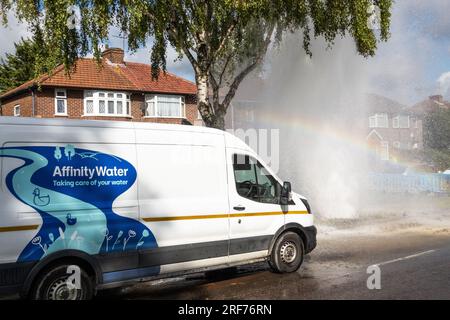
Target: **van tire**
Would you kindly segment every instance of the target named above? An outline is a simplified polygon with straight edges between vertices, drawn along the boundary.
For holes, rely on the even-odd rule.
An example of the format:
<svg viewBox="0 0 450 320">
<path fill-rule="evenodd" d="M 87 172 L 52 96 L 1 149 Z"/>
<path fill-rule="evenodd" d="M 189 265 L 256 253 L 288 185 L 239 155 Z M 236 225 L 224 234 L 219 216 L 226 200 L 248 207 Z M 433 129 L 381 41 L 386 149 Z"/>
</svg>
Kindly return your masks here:
<svg viewBox="0 0 450 320">
<path fill-rule="evenodd" d="M 79 266 L 80 270 L 80 281 L 81 289 L 71 289 L 67 287 L 66 282 L 70 275 L 67 272 L 68 268 L 74 265 L 65 263 L 52 266 L 43 270 L 37 278 L 29 294 L 29 298 L 33 300 L 91 300 L 94 295 L 94 282 L 93 280 L 84 269 Z"/>
<path fill-rule="evenodd" d="M 297 271 L 300 267 L 303 262 L 304 256 L 304 245 L 302 240 L 298 234 L 293 232 L 285 232 L 276 240 L 273 246 L 269 259 L 269 265 L 273 272 L 280 273 L 289 273 Z"/>
</svg>

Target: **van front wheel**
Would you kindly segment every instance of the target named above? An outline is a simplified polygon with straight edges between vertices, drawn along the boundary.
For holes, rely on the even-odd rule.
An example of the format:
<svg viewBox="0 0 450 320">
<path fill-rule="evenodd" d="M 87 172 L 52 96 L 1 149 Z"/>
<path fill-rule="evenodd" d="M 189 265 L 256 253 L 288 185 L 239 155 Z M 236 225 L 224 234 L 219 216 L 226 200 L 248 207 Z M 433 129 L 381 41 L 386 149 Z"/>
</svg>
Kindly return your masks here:
<svg viewBox="0 0 450 320">
<path fill-rule="evenodd" d="M 303 242 L 299 235 L 293 232 L 286 232 L 279 237 L 276 241 L 272 249 L 271 254 L 269 258 L 269 264 L 272 270 L 277 273 L 288 273 L 297 271 L 301 265 L 303 261 L 304 255 L 304 247 Z"/>
<path fill-rule="evenodd" d="M 34 300 L 89 300 L 93 298 L 94 294 L 94 286 L 93 281 L 86 272 L 80 266 L 65 264 L 57 265 L 45 270 L 41 274 L 36 281 L 30 294 L 30 298 Z"/>
</svg>

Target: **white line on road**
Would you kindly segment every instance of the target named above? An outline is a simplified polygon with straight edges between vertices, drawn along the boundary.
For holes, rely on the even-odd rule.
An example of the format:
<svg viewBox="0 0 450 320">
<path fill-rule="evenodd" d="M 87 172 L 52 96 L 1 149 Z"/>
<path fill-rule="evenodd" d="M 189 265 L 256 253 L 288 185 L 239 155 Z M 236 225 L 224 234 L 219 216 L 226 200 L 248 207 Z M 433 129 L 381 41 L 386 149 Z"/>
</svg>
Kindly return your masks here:
<svg viewBox="0 0 450 320">
<path fill-rule="evenodd" d="M 404 257 L 391 260 L 379 263 L 373 265 L 379 266 L 393 263 L 397 262 L 414 258 L 424 255 L 432 253 L 436 251 L 437 250 L 429 250 L 427 251 L 426 251 L 411 255 Z"/>
</svg>

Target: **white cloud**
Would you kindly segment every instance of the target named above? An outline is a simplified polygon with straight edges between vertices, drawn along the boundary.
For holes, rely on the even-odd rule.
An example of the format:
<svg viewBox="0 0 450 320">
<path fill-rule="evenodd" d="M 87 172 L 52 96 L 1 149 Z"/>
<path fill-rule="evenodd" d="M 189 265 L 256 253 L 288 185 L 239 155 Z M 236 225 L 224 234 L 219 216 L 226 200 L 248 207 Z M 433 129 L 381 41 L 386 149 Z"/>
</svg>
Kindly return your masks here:
<svg viewBox="0 0 450 320">
<path fill-rule="evenodd" d="M 14 43 L 20 41 L 21 38 L 27 38 L 31 35 L 27 28 L 27 25 L 19 22 L 15 16 L 10 12 L 8 15 L 8 25 L 4 26 L 0 25 L 0 37 L 2 45 L 0 47 L 0 57 L 4 57 L 5 53 L 10 53 L 14 52 Z"/>
</svg>

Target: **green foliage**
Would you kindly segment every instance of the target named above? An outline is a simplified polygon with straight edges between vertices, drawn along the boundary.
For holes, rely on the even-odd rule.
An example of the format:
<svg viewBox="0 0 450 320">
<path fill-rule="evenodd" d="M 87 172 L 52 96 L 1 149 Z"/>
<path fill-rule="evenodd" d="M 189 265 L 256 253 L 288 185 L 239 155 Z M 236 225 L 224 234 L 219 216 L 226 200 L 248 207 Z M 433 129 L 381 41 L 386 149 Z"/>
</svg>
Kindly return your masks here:
<svg viewBox="0 0 450 320">
<path fill-rule="evenodd" d="M 37 60 L 42 59 L 48 55 L 48 53 L 45 46 L 43 46 L 40 40 L 40 34 L 38 31 L 32 39 L 23 39 L 19 42 L 14 44 L 15 48 L 15 54 L 6 54 L 6 56 L 0 60 L 0 92 L 4 92 L 10 89 L 20 85 L 27 81 L 32 79 L 43 73 L 48 72 L 58 64 L 53 63 L 51 67 L 46 67 Z"/>
<path fill-rule="evenodd" d="M 450 150 L 440 149 L 436 149 L 426 148 L 424 151 L 423 157 L 426 162 L 431 164 L 436 170 L 440 171 L 444 171 L 448 169 L 450 169 Z"/>
<path fill-rule="evenodd" d="M 133 52 L 152 40 L 151 56 L 152 76 L 157 78 L 160 70 L 166 70 L 166 53 L 169 45 L 175 48 L 181 57 L 186 56 L 192 64 L 196 76 L 199 109 L 207 125 L 221 127 L 228 106 L 242 80 L 261 63 L 270 44 L 279 42 L 285 32 L 303 30 L 303 48 L 310 54 L 310 42 L 313 37 L 323 37 L 331 46 L 336 37 L 351 36 L 355 41 L 357 52 L 366 57 L 375 55 L 378 39 L 385 41 L 389 37 L 390 13 L 393 0 L 152 0 L 39 0 L 35 1 L 23 0 L 14 1 L 0 0 L 0 13 L 5 21 L 7 11 L 14 9 L 19 19 L 41 27 L 45 44 L 52 49 L 47 59 L 38 59 L 37 64 L 47 64 L 47 60 L 64 62 L 67 72 L 78 57 L 91 52 L 100 60 L 99 44 L 107 42 L 110 27 L 116 27 L 128 36 L 128 47 Z M 380 32 L 371 29 L 368 23 L 372 2 L 380 9 Z M 72 17 L 72 10 L 65 10 L 74 4 L 80 8 L 81 20 L 77 28 L 70 28 L 67 23 Z M 226 88 L 228 92 L 221 101 L 219 93 L 219 88 Z M 208 92 L 214 92 L 211 103 Z"/>
<path fill-rule="evenodd" d="M 443 109 L 437 111 L 431 112 L 425 117 L 424 126 L 424 142 L 427 147 L 434 149 L 450 149 L 450 110 Z"/>
<path fill-rule="evenodd" d="M 441 171 L 450 168 L 450 110 L 444 109 L 428 113 L 424 120 L 424 132 L 425 158 Z"/>
</svg>

